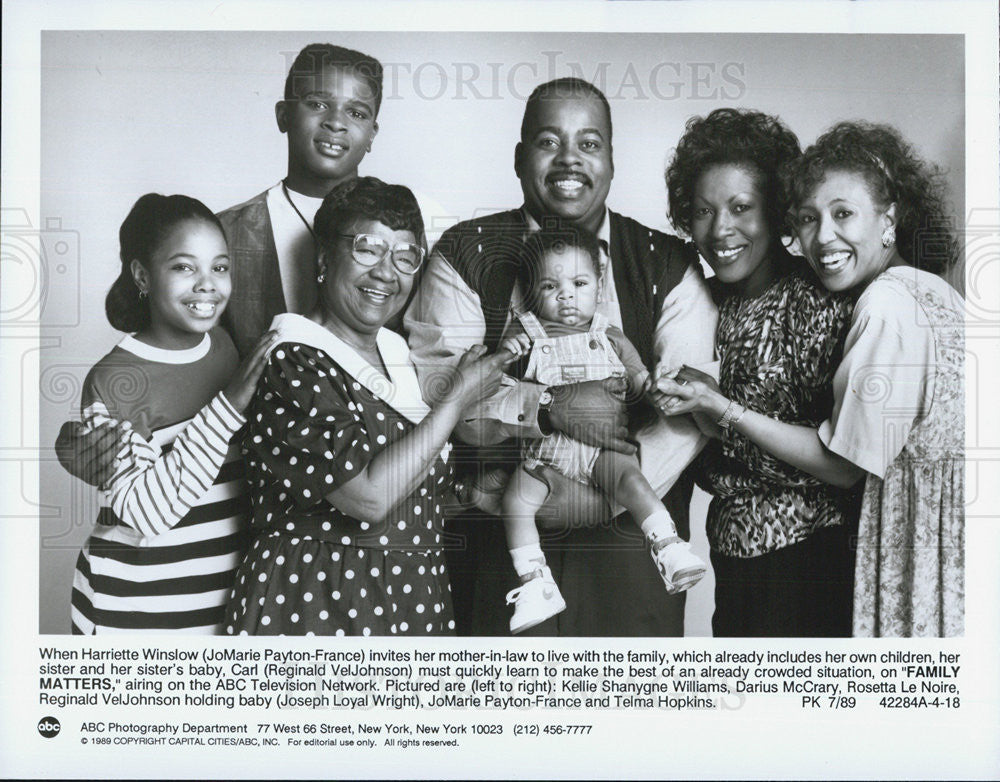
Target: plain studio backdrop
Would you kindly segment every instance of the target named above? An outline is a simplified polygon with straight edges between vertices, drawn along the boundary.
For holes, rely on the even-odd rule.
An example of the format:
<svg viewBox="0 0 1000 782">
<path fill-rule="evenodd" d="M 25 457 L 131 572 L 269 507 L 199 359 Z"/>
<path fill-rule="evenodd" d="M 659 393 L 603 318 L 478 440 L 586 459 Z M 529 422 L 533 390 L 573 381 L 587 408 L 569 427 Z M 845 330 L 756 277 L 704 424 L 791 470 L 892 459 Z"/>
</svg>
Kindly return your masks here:
<svg viewBox="0 0 1000 782">
<path fill-rule="evenodd" d="M 521 204 L 521 191 L 512 166 L 524 103 L 533 86 L 554 77 L 577 75 L 596 83 L 608 96 L 613 116 L 615 174 L 608 205 L 652 227 L 668 231 L 663 170 L 688 118 L 723 106 L 750 107 L 780 115 L 806 146 L 838 119 L 860 119 L 895 124 L 924 157 L 945 167 L 957 224 L 964 211 L 964 50 L 961 36 L 869 35 L 466 33 L 43 32 L 41 85 L 43 265 L 11 270 L 35 279 L 5 279 L 10 285 L 42 286 L 40 632 L 69 633 L 69 598 L 75 559 L 96 518 L 96 492 L 62 471 L 51 449 L 61 422 L 79 414 L 80 387 L 87 370 L 122 337 L 104 319 L 103 297 L 119 270 L 117 230 L 134 201 L 145 192 L 182 193 L 199 198 L 216 211 L 246 200 L 277 182 L 285 173 L 286 145 L 274 122 L 274 103 L 282 97 L 284 79 L 294 55 L 307 43 L 327 40 L 372 54 L 386 65 L 385 94 L 379 118 L 380 131 L 360 172 L 410 186 L 437 203 L 436 226 Z M 687 635 L 710 636 L 713 583 L 709 575 L 688 594 Z M 699 555 L 709 558 L 703 525 L 708 498 L 697 492 L 692 517 L 693 542 Z"/>
</svg>

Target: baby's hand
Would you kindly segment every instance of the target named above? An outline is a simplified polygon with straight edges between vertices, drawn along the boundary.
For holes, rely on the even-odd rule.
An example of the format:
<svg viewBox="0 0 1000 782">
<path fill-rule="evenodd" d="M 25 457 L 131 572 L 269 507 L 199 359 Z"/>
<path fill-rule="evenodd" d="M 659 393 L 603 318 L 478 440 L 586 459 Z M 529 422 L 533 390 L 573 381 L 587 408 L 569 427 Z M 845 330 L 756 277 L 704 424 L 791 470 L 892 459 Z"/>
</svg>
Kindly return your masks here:
<svg viewBox="0 0 1000 782">
<path fill-rule="evenodd" d="M 631 404 L 648 395 L 651 391 L 655 389 L 655 383 L 651 374 L 647 370 L 633 373 L 628 376 L 628 394 L 627 401 Z"/>
<path fill-rule="evenodd" d="M 656 386 L 661 378 L 665 378 L 669 380 L 674 380 L 683 367 L 683 365 L 671 368 L 664 364 L 660 364 L 655 367 L 653 374 L 652 372 L 653 385 Z"/>
<path fill-rule="evenodd" d="M 706 413 L 711 417 L 719 418 L 730 401 L 721 394 L 716 380 L 710 375 L 683 365 L 679 370 L 658 374 L 657 387 L 652 393 L 655 403 L 662 413 L 668 416 L 692 412 Z"/>
<path fill-rule="evenodd" d="M 503 340 L 500 346 L 500 350 L 505 350 L 513 354 L 514 358 L 519 358 L 529 353 L 531 349 L 531 341 L 528 335 L 523 333 Z"/>
</svg>

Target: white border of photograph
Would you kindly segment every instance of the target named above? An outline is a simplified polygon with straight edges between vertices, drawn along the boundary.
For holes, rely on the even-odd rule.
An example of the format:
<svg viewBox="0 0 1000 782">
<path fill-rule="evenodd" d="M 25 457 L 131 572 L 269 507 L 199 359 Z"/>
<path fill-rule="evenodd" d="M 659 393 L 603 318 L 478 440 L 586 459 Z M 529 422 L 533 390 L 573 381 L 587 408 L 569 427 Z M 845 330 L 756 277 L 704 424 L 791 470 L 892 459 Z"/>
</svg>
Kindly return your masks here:
<svg viewBox="0 0 1000 782">
<path fill-rule="evenodd" d="M 344 777 L 482 778 L 518 776 L 636 778 L 993 778 L 1000 767 L 1000 578 L 1000 525 L 996 524 L 1000 500 L 1000 411 L 989 402 L 998 383 L 1000 272 L 997 113 L 997 8 L 995 2 L 702 2 L 410 3 L 360 2 L 219 3 L 33 2 L 19 0 L 3 5 L 3 276 L 19 282 L 0 286 L 0 377 L 4 418 L 0 438 L 4 544 L 0 550 L 0 677 L 0 773 L 14 777 Z M 139 640 L 73 639 L 38 635 L 39 541 L 38 461 L 52 459 L 51 444 L 38 441 L 39 332 L 30 325 L 38 294 L 22 272 L 44 215 L 39 211 L 40 31 L 53 29 L 238 30 L 316 30 L 316 39 L 341 41 L 344 31 L 464 31 L 820 33 L 950 33 L 966 35 L 965 198 L 968 231 L 982 249 L 967 258 L 970 366 L 967 370 L 969 492 L 968 503 L 966 636 L 960 639 L 900 642 L 816 641 L 722 643 L 711 639 L 619 640 L 462 639 L 395 644 L 387 639 L 364 639 L 367 648 L 696 649 L 888 650 L 948 651 L 962 654 L 962 707 L 958 710 L 882 710 L 806 712 L 783 699 L 733 699 L 731 708 L 708 712 L 655 712 L 612 710 L 603 712 L 423 713 L 419 720 L 474 722 L 592 723 L 590 737 L 479 737 L 454 750 L 359 753 L 284 748 L 280 751 L 195 747 L 94 747 L 79 744 L 79 721 L 106 719 L 153 720 L 157 715 L 126 710 L 67 708 L 60 714 L 67 736 L 40 738 L 36 724 L 49 710 L 38 705 L 38 648 L 43 645 L 142 646 Z M 192 709 L 175 718 L 198 722 L 306 721 L 313 717 L 248 710 L 206 712 Z M 328 721 L 414 721 L 414 715 L 372 711 L 362 715 L 324 714 Z M 316 639 L 253 640 L 256 647 L 312 648 Z M 191 639 L 170 639 L 169 648 L 199 649 L 208 644 Z M 81 155 L 99 139 L 80 138 Z M 347 639 L 347 649 L 361 646 L 361 639 Z M 16 314 L 17 329 L 5 328 Z"/>
</svg>

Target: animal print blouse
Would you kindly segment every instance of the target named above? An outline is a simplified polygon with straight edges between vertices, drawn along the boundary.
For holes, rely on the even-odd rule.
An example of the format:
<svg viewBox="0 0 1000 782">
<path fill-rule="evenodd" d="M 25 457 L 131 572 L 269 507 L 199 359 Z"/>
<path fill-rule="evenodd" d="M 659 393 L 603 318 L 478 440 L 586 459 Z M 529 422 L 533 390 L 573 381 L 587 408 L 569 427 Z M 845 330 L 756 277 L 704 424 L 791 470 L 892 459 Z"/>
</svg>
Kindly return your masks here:
<svg viewBox="0 0 1000 782">
<path fill-rule="evenodd" d="M 850 297 L 825 291 L 801 258 L 786 257 L 781 276 L 756 299 L 721 293 L 716 347 L 721 360 L 719 385 L 723 394 L 750 409 L 788 423 L 816 427 L 829 417 L 833 405 L 832 378 L 841 357 L 853 307 Z M 700 485 L 713 495 L 706 525 L 711 549 L 726 556 L 748 558 L 771 552 L 802 541 L 818 528 L 856 521 L 856 499 L 773 457 L 731 429 L 705 451 Z"/>
</svg>

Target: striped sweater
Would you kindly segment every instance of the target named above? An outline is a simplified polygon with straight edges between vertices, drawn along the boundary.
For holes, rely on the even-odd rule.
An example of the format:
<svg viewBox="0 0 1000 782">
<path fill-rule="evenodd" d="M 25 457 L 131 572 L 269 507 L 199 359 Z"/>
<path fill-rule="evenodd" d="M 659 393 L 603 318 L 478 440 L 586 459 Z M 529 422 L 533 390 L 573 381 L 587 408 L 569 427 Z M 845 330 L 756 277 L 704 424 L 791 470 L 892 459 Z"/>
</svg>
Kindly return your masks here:
<svg viewBox="0 0 1000 782">
<path fill-rule="evenodd" d="M 220 392 L 239 362 L 230 338 L 220 329 L 213 329 L 198 346 L 187 350 L 161 350 L 127 337 L 89 372 L 83 391 L 83 415 L 86 426 L 97 426 L 110 419 L 128 422 L 131 427 L 125 442 L 119 444 L 113 477 L 102 487 L 97 525 L 79 555 L 74 580 L 71 611 L 74 633 L 157 632 L 216 633 L 245 546 L 248 510 L 242 461 L 230 441 L 245 421 Z"/>
</svg>

